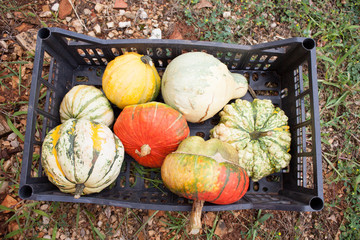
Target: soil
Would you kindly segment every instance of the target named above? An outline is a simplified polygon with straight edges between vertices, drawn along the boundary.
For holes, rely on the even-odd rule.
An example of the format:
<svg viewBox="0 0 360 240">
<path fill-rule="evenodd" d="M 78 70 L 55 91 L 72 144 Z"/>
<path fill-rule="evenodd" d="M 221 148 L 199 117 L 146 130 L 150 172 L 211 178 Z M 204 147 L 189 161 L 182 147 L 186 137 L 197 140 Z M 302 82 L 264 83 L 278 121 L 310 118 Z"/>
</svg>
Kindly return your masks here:
<svg viewBox="0 0 360 240">
<path fill-rule="evenodd" d="M 0 1 L 6 7 L 0 10 L 1 55 L 0 66 L 0 117 L 10 119 L 14 126 L 21 134 L 25 136 L 26 115 L 18 112 L 26 111 L 30 93 L 31 78 L 33 69 L 33 52 L 21 46 L 16 36 L 21 33 L 46 27 L 57 27 L 104 39 L 149 38 L 153 29 L 160 28 L 162 32 L 162 38 L 169 38 L 191 40 L 200 40 L 199 31 L 186 24 L 178 11 L 177 1 L 147 1 L 127 0 L 127 9 L 113 9 L 114 0 L 97 1 L 77 0 L 74 3 L 75 10 L 61 20 L 55 15 L 41 17 L 58 2 L 60 10 L 67 0 L 39 0 L 36 4 L 23 1 Z M 24 229 L 23 234 L 15 235 L 14 239 L 49 238 L 54 234 L 57 239 L 96 239 L 95 228 L 108 239 L 189 239 L 183 229 L 171 232 L 170 224 L 177 222 L 176 226 L 180 226 L 189 213 L 159 211 L 132 209 L 101 205 L 46 202 L 37 202 L 37 212 L 31 212 L 31 218 L 19 217 L 20 221 L 7 221 L 14 216 L 14 212 L 3 212 L 0 216 L 0 238 L 19 228 L 24 228 L 32 218 L 37 219 L 30 229 Z M 343 210 L 346 206 L 332 206 L 333 199 L 344 197 L 344 186 L 340 184 L 330 184 L 324 183 L 325 208 L 319 212 L 303 212 L 262 210 L 259 217 L 259 210 L 224 211 L 218 212 L 204 212 L 202 217 L 204 229 L 199 239 L 205 239 L 211 230 L 221 239 L 245 239 L 249 238 L 262 239 L 274 238 L 291 239 L 338 239 L 340 232 L 339 227 L 343 220 Z M 0 195 L 0 203 L 4 201 L 8 195 L 16 202 L 7 206 L 25 211 L 33 201 L 25 201 L 19 198 L 17 194 L 21 164 L 23 144 L 22 138 L 11 135 L 13 130 L 8 130 L 0 135 L 2 167 L 0 174 L 2 183 L 6 182 L 7 186 L 3 184 Z M 245 44 L 276 40 L 274 35 L 264 34 L 266 30 L 254 29 L 259 39 L 244 39 L 240 44 Z M 286 26 L 278 25 L 277 35 L 284 39 L 291 36 Z M 131 21 L 131 27 L 119 28 L 119 22 Z M 333 174 L 330 167 L 323 170 L 324 178 Z M 148 17 L 144 19 L 139 18 L 140 8 L 144 9 Z M 256 220 L 270 213 L 270 218 L 262 223 Z M 95 31 L 97 24 L 100 28 L 100 32 Z M 42 212 L 51 215 L 50 219 Z"/>
</svg>

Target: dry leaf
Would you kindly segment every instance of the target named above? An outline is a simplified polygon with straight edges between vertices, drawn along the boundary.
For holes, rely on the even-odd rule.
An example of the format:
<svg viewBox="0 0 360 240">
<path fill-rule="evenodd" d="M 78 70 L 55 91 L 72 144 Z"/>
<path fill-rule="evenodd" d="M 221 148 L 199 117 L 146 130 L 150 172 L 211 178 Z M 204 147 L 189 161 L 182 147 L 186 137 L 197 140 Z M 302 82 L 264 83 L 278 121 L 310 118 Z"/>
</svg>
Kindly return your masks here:
<svg viewBox="0 0 360 240">
<path fill-rule="evenodd" d="M 181 32 L 180 32 L 178 27 L 175 25 L 174 29 L 172 33 L 169 38 L 170 39 L 177 39 L 182 40 L 183 38 Z"/>
<path fill-rule="evenodd" d="M 337 223 L 337 219 L 336 219 L 335 215 L 332 215 L 326 219 L 331 220 Z"/>
<path fill-rule="evenodd" d="M 213 6 L 209 1 L 205 0 L 200 0 L 199 3 L 197 3 L 194 7 L 195 9 L 199 9 L 207 7 L 212 8 Z"/>
<path fill-rule="evenodd" d="M 18 203 L 17 200 L 16 200 L 12 197 L 9 195 L 7 195 L 1 204 L 1 205 L 6 207 L 8 208 L 12 208 Z M 7 211 L 7 210 L 2 213 L 8 213 L 11 211 Z"/>
<path fill-rule="evenodd" d="M 17 30 L 19 32 L 24 32 L 28 31 L 28 30 L 33 28 L 33 25 L 25 23 L 22 23 L 21 25 L 15 28 L 15 30 Z"/>
<path fill-rule="evenodd" d="M 227 234 L 227 228 L 225 223 L 224 220 L 221 219 L 218 223 L 216 228 L 215 230 L 215 234 L 219 236 L 220 236 L 220 238 L 226 234 Z"/>
<path fill-rule="evenodd" d="M 210 226 L 208 227 L 212 227 L 216 216 L 215 213 L 211 212 L 207 212 L 204 216 L 205 225 Z"/>
</svg>

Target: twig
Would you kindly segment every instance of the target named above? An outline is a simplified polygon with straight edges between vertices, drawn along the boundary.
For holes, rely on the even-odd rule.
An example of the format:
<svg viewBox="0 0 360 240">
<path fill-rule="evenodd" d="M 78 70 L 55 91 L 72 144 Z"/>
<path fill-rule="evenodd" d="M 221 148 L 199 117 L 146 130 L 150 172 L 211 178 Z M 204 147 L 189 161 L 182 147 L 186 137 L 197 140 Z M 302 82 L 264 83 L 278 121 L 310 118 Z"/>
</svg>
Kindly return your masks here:
<svg viewBox="0 0 360 240">
<path fill-rule="evenodd" d="M 72 4 L 72 0 L 68 0 L 68 1 L 71 5 L 75 13 L 75 14 L 83 27 L 84 27 L 84 28 L 87 32 L 88 30 L 86 26 L 81 19 L 78 14 L 75 8 L 73 2 Z"/>
<path fill-rule="evenodd" d="M 248 85 L 248 90 L 251 95 L 253 98 L 254 99 L 258 98 L 257 97 L 256 94 L 250 85 Z"/>
<path fill-rule="evenodd" d="M 356 136 L 351 133 L 350 134 L 356 141 L 360 143 L 360 141 Z"/>
</svg>

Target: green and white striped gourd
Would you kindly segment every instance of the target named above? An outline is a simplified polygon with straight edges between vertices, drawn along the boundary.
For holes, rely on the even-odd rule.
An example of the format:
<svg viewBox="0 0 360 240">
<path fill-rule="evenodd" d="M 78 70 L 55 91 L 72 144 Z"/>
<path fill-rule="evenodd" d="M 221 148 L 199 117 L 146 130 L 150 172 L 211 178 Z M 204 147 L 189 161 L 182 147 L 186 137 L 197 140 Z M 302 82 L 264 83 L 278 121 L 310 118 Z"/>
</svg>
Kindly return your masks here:
<svg viewBox="0 0 360 240">
<path fill-rule="evenodd" d="M 101 90 L 93 86 L 89 85 L 77 85 L 72 88 L 64 97 L 61 103 L 60 108 L 60 116 L 61 122 L 65 122 L 67 120 L 72 118 L 81 119 L 85 119 L 105 124 L 105 125 L 110 126 L 114 121 L 114 115 L 113 110 L 108 100 Z"/>
<path fill-rule="evenodd" d="M 239 165 L 245 169 L 253 181 L 257 181 L 266 176 L 279 171 L 290 163 L 291 155 L 289 154 L 291 139 L 288 123 L 288 118 L 280 108 L 274 106 L 270 100 L 263 100 L 255 99 L 252 103 L 245 100 L 238 99 L 233 103 L 226 105 L 223 110 L 219 113 L 221 118 L 219 124 L 213 128 L 210 132 L 211 137 L 217 138 L 234 146 L 238 152 L 239 158 Z"/>
<path fill-rule="evenodd" d="M 114 182 L 119 174 L 124 157 L 124 149 L 123 145 L 117 136 L 105 125 L 84 119 L 71 119 L 51 130 L 45 137 L 42 147 L 42 152 L 41 163 L 50 181 L 58 187 L 62 192 L 75 194 L 75 198 L 79 198 L 81 194 L 89 194 L 99 192 Z"/>
</svg>

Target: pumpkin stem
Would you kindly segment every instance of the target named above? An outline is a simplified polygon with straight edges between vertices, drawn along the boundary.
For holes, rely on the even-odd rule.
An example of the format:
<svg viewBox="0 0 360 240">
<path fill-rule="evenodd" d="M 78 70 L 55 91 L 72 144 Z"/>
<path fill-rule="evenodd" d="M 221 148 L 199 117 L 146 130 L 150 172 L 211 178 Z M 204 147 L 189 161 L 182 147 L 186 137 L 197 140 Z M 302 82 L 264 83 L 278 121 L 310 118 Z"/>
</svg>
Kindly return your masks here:
<svg viewBox="0 0 360 240">
<path fill-rule="evenodd" d="M 141 146 L 141 151 L 138 151 L 136 148 L 135 153 L 141 157 L 148 156 L 146 155 L 150 154 L 151 150 L 151 147 L 147 144 L 145 144 Z"/>
<path fill-rule="evenodd" d="M 151 65 L 152 61 L 152 60 L 149 56 L 145 55 L 141 57 L 141 60 L 143 63 Z"/>
<path fill-rule="evenodd" d="M 249 133 L 251 140 L 256 140 L 262 137 L 269 136 L 273 135 L 272 134 L 272 132 L 270 131 L 263 132 L 255 131 L 250 133 Z"/>
<path fill-rule="evenodd" d="M 201 220 L 202 209 L 205 201 L 201 200 L 194 200 L 192 207 L 192 209 L 190 219 L 190 230 L 189 234 L 195 235 L 199 233 L 202 227 Z"/>
<path fill-rule="evenodd" d="M 82 194 L 85 187 L 85 185 L 83 184 L 76 184 L 75 191 L 75 193 L 74 198 L 76 199 L 80 198 L 81 194 Z"/>
</svg>

